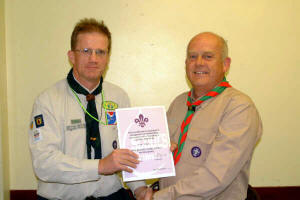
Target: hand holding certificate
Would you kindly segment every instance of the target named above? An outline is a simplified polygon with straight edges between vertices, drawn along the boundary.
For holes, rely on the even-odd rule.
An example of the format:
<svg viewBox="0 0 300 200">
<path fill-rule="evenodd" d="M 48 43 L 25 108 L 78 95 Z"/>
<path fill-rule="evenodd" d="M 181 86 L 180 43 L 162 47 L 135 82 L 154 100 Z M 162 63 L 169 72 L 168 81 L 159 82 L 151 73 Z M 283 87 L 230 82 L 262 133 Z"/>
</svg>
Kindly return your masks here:
<svg viewBox="0 0 300 200">
<path fill-rule="evenodd" d="M 151 107 L 143 107 L 116 109 L 118 132 L 120 148 L 129 149 L 139 155 L 140 162 L 136 169 L 133 169 L 133 173 L 122 172 L 124 181 L 132 181 L 136 180 L 157 178 L 171 176 L 175 176 L 175 170 L 172 155 L 170 151 L 170 142 L 165 110 L 163 106 L 155 106 Z"/>
</svg>

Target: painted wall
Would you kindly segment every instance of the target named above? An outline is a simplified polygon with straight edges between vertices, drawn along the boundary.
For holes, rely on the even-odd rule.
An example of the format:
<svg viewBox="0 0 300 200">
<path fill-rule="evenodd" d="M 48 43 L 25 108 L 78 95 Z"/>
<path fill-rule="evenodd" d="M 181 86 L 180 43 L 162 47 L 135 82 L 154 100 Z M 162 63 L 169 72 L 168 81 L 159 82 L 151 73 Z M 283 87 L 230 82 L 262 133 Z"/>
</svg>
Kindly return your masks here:
<svg viewBox="0 0 300 200">
<path fill-rule="evenodd" d="M 228 42 L 232 64 L 228 79 L 232 85 L 248 94 L 255 102 L 261 114 L 264 125 L 264 134 L 255 151 L 251 169 L 251 184 L 255 186 L 283 186 L 300 185 L 300 150 L 298 146 L 300 139 L 298 124 L 300 111 L 299 102 L 299 95 L 296 91 L 300 81 L 296 78 L 300 73 L 299 67 L 300 59 L 300 21 L 300 0 L 254 0 L 250 1 L 230 0 L 226 1 L 216 0 L 207 1 L 201 0 L 154 0 L 150 1 L 130 0 L 91 0 L 87 1 L 77 0 L 9 0 L 6 7 L 7 41 L 6 47 L 7 61 L 8 101 L 9 115 L 10 185 L 10 189 L 31 189 L 36 187 L 36 180 L 33 174 L 27 140 L 27 132 L 32 105 L 35 97 L 43 90 L 58 80 L 64 78 L 70 68 L 66 54 L 70 47 L 69 40 L 74 24 L 83 17 L 93 17 L 104 20 L 111 30 L 113 39 L 111 60 L 106 80 L 122 86 L 128 93 L 134 106 L 163 105 L 167 108 L 171 102 L 179 93 L 188 90 L 184 69 L 185 49 L 190 38 L 201 31 L 213 31 L 225 37 Z"/>
<path fill-rule="evenodd" d="M 5 199 L 9 199 L 9 151 L 8 153 L 9 147 L 8 123 L 7 90 L 7 75 L 6 54 L 6 47 L 5 34 L 6 30 L 5 25 L 6 25 L 5 20 L 6 19 L 5 14 L 5 0 L 0 0 L 0 72 L 1 70 L 0 77 L 0 200 Z"/>
</svg>

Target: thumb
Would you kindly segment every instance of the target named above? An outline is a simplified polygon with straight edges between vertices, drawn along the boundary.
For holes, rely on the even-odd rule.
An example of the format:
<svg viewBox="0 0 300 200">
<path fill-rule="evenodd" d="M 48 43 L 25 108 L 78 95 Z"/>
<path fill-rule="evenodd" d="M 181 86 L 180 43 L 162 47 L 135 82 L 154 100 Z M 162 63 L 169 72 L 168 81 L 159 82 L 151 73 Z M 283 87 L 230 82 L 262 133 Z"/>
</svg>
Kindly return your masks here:
<svg viewBox="0 0 300 200">
<path fill-rule="evenodd" d="M 146 195 L 145 196 L 145 200 L 152 200 L 152 197 L 153 193 L 152 188 L 147 188 Z"/>
</svg>

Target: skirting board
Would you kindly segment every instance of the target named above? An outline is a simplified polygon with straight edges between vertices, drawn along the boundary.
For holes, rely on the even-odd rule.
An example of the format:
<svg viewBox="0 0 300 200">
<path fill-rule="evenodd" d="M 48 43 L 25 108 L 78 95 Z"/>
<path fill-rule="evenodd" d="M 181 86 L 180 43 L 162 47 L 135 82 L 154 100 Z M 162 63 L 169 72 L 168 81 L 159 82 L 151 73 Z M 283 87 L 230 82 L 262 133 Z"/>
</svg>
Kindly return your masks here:
<svg viewBox="0 0 300 200">
<path fill-rule="evenodd" d="M 300 186 L 290 186 L 286 187 L 254 187 L 254 188 L 259 195 L 261 200 L 295 200 L 300 199 Z M 11 190 L 10 193 L 10 200 L 35 200 L 37 199 L 36 190 Z"/>
</svg>

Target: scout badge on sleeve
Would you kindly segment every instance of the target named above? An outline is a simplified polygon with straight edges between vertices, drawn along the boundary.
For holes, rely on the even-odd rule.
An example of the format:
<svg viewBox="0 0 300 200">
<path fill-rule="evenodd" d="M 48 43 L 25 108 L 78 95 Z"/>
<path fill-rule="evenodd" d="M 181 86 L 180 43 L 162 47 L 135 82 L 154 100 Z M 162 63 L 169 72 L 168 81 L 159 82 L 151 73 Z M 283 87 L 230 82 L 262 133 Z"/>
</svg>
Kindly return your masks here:
<svg viewBox="0 0 300 200">
<path fill-rule="evenodd" d="M 44 125 L 43 115 L 41 114 L 36 116 L 35 115 L 34 119 L 36 127 L 37 128 L 45 126 Z"/>
<path fill-rule="evenodd" d="M 39 129 L 35 129 L 33 132 L 33 139 L 34 143 L 38 142 L 38 141 L 42 140 L 42 135 L 40 130 Z"/>
</svg>

